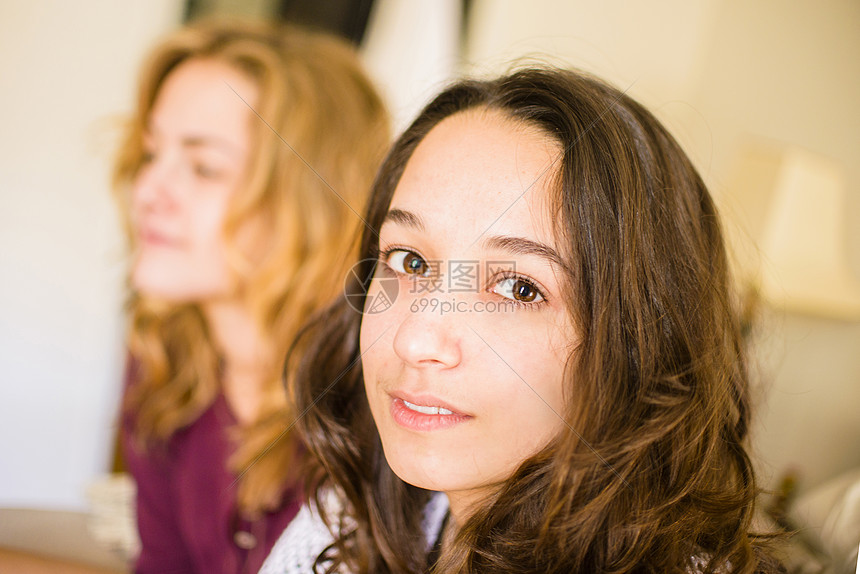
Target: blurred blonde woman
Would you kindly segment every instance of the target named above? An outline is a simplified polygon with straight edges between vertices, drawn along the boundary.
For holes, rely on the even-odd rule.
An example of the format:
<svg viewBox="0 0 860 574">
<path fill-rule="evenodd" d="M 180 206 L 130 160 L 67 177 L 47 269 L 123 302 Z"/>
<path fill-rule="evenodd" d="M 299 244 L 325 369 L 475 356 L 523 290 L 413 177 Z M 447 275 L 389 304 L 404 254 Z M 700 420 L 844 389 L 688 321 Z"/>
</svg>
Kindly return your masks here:
<svg viewBox="0 0 860 574">
<path fill-rule="evenodd" d="M 115 166 L 114 181 L 131 245 L 128 346 L 130 358 L 123 404 L 122 440 L 125 460 L 138 485 L 137 510 L 142 546 L 136 572 L 256 572 L 275 540 L 300 507 L 301 447 L 288 429 L 296 416 L 288 406 L 282 383 L 283 355 L 304 320 L 338 293 L 364 207 L 366 193 L 388 140 L 388 122 L 384 107 L 351 48 L 338 39 L 293 28 L 245 24 L 209 23 L 178 30 L 152 51 L 141 72 L 136 112 L 128 125 Z"/>
</svg>

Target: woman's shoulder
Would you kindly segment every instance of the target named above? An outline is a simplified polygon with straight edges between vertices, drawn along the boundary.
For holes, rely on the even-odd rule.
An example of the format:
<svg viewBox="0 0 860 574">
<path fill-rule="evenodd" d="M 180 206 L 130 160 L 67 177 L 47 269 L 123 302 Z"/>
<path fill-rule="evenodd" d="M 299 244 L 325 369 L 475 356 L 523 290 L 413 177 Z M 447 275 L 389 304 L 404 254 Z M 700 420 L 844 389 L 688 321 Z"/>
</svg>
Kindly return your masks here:
<svg viewBox="0 0 860 574">
<path fill-rule="evenodd" d="M 321 517 L 315 504 L 305 504 L 284 531 L 275 544 L 260 570 L 260 574 L 288 574 L 313 572 L 313 566 L 317 558 L 334 540 L 332 533 Z M 339 498 L 332 492 L 328 492 L 320 501 L 329 516 L 338 516 L 342 508 Z"/>
<path fill-rule="evenodd" d="M 315 505 L 305 504 L 277 541 L 259 573 L 262 574 L 288 574 L 313 572 L 313 566 L 317 558 L 334 540 L 332 533 L 322 519 Z M 448 509 L 447 496 L 438 492 L 432 497 L 425 508 L 423 524 L 429 547 L 435 540 Z M 343 507 L 339 498 L 331 490 L 323 498 L 321 502 L 328 516 L 339 516 Z"/>
</svg>

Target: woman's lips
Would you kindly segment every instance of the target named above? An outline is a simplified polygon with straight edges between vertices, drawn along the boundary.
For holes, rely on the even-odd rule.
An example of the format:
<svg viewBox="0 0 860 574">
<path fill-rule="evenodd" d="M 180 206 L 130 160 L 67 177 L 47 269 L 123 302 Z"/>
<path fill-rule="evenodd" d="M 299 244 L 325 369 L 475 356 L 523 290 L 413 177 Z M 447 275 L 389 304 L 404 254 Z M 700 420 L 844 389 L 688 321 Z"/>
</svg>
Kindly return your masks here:
<svg viewBox="0 0 860 574">
<path fill-rule="evenodd" d="M 390 411 L 393 419 L 399 425 L 407 429 L 415 431 L 431 431 L 445 429 L 470 420 L 471 416 L 458 411 L 452 406 L 431 396 L 411 396 L 401 393 L 391 393 Z"/>
<path fill-rule="evenodd" d="M 172 246 L 176 245 L 176 241 L 170 238 L 169 236 L 150 229 L 142 229 L 139 233 L 139 238 L 142 243 L 147 245 L 168 246 Z"/>
</svg>

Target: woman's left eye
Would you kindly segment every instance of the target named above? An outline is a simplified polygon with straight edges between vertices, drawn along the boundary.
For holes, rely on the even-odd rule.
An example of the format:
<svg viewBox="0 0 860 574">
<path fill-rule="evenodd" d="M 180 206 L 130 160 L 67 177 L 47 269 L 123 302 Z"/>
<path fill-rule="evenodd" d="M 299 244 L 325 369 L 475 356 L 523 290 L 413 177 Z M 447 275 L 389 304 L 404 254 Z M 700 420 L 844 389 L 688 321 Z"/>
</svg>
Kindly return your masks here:
<svg viewBox="0 0 860 574">
<path fill-rule="evenodd" d="M 208 165 L 200 163 L 196 163 L 193 167 L 195 174 L 200 177 L 207 179 L 214 179 L 220 176 L 220 171 Z"/>
<path fill-rule="evenodd" d="M 539 303 L 545 299 L 534 284 L 524 279 L 515 277 L 510 277 L 502 280 L 497 283 L 492 291 L 506 298 L 523 303 Z"/>
</svg>

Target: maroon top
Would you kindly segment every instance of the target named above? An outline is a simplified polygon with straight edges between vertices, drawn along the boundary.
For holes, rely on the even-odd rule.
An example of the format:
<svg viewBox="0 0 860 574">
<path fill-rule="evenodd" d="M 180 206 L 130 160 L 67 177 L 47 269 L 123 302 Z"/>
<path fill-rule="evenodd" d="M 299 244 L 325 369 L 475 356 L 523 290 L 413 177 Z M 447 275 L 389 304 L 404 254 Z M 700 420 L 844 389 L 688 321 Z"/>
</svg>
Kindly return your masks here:
<svg viewBox="0 0 860 574">
<path fill-rule="evenodd" d="M 279 536 L 299 510 L 301 492 L 298 487 L 289 490 L 279 511 L 265 514 L 253 523 L 243 519 L 237 513 L 235 477 L 227 468 L 227 459 L 233 451 L 227 432 L 237 423 L 223 395 L 219 395 L 213 405 L 192 425 L 177 432 L 170 440 L 165 450 L 142 451 L 136 447 L 130 433 L 130 424 L 126 416 L 123 426 L 122 437 L 125 460 L 137 484 L 137 519 L 142 548 L 135 570 L 139 574 L 161 574 L 176 573 L 221 574 L 256 573 Z"/>
</svg>

